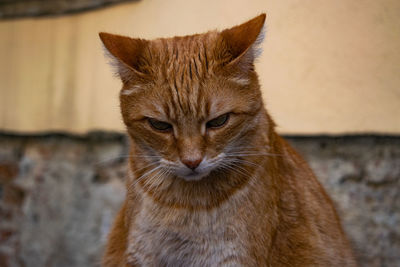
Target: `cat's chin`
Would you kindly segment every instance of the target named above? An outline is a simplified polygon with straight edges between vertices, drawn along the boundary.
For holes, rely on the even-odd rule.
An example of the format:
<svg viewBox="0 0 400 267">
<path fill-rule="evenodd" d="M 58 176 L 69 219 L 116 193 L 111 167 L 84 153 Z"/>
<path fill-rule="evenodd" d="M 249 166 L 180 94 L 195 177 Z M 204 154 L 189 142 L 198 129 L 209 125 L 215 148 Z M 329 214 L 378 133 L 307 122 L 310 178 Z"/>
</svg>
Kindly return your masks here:
<svg viewBox="0 0 400 267">
<path fill-rule="evenodd" d="M 210 172 L 205 172 L 201 173 L 195 172 L 190 173 L 185 175 L 179 175 L 178 177 L 186 181 L 198 181 L 209 175 Z"/>
</svg>

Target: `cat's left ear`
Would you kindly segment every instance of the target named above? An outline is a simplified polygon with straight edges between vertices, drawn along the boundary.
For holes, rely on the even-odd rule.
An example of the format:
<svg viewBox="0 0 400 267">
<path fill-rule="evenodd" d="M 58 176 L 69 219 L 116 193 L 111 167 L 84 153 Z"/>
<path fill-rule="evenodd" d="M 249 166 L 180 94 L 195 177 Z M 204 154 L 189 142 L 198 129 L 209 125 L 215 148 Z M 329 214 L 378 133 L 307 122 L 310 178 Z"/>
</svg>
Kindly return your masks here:
<svg viewBox="0 0 400 267">
<path fill-rule="evenodd" d="M 252 66 L 256 57 L 260 54 L 261 50 L 259 46 L 263 40 L 263 27 L 265 22 L 266 16 L 265 12 L 264 13 L 242 24 L 229 29 L 224 30 L 220 33 L 223 39 L 228 48 L 228 54 L 230 52 L 231 60 L 227 65 L 232 65 L 237 64 L 245 68 Z"/>
<path fill-rule="evenodd" d="M 134 79 L 137 79 L 146 75 L 141 71 L 140 60 L 141 55 L 148 44 L 148 40 L 138 39 L 132 38 L 124 36 L 101 32 L 99 36 L 104 45 L 104 46 L 109 53 L 111 57 L 112 63 L 116 68 L 116 70 L 120 77 L 123 82 L 128 82 Z"/>
</svg>

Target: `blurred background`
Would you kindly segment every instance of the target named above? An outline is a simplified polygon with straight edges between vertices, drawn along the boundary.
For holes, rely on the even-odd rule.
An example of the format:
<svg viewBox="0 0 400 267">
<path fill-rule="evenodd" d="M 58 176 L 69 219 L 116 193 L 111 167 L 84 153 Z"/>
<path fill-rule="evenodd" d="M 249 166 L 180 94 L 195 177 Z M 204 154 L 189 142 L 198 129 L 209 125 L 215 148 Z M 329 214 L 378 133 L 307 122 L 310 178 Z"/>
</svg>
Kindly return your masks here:
<svg viewBox="0 0 400 267">
<path fill-rule="evenodd" d="M 98 35 L 102 31 L 150 39 L 197 33 L 234 26 L 263 12 L 267 12 L 266 33 L 262 54 L 256 65 L 260 78 L 266 106 L 278 125 L 278 129 L 308 161 L 334 200 L 361 266 L 400 266 L 400 0 L 339 1 L 335 0 L 212 0 L 195 1 L 175 0 L 0 0 L 0 266 L 99 266 L 100 257 L 109 228 L 125 194 L 124 183 L 127 167 L 128 144 L 119 112 L 118 96 L 120 84 L 108 65 Z"/>
</svg>

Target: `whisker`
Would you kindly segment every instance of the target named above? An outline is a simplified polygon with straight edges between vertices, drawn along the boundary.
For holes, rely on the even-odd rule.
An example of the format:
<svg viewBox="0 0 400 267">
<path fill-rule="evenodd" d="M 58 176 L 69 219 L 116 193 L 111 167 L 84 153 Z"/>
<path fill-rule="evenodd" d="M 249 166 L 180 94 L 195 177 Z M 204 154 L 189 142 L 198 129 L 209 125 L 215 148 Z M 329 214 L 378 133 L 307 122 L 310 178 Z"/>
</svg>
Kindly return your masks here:
<svg viewBox="0 0 400 267">
<path fill-rule="evenodd" d="M 158 159 L 161 157 L 159 156 L 141 155 L 120 155 L 122 156 L 113 157 L 102 160 L 97 162 L 93 164 L 94 166 L 99 165 L 112 161 L 121 159 L 136 158 L 141 158 L 154 159 Z"/>
<path fill-rule="evenodd" d="M 155 177 L 159 175 L 162 171 L 158 170 L 156 170 L 158 171 L 154 174 L 150 176 L 149 175 L 149 179 L 143 183 L 143 187 L 146 188 L 150 188 L 151 185 L 155 179 Z"/>
<path fill-rule="evenodd" d="M 246 176 L 246 174 L 241 171 L 236 169 L 229 165 L 220 165 L 220 167 L 219 165 L 220 169 L 224 169 L 226 170 L 234 172 L 232 173 L 237 173 L 241 175 Z"/>
<path fill-rule="evenodd" d="M 154 189 L 156 192 L 161 185 L 163 181 L 163 179 L 159 179 L 162 177 L 168 174 L 169 173 L 169 169 L 163 169 L 161 173 L 158 175 L 157 176 L 155 179 L 157 181 L 158 179 L 158 183 L 155 187 Z"/>
<path fill-rule="evenodd" d="M 238 158 L 231 158 L 233 159 L 229 159 L 232 160 L 234 162 L 243 163 L 258 167 L 262 167 L 261 166 L 253 162 L 246 160 Z"/>
<path fill-rule="evenodd" d="M 241 153 L 237 152 L 238 153 L 226 153 L 227 156 L 283 156 L 280 154 L 265 153 L 261 153 L 247 152 Z"/>
<path fill-rule="evenodd" d="M 136 184 L 140 182 L 142 180 L 148 175 L 149 175 L 153 172 L 163 167 L 163 166 L 160 165 L 146 172 L 138 178 L 137 178 L 135 182 L 130 185 L 130 188 L 136 186 Z"/>
<path fill-rule="evenodd" d="M 221 162 L 219 166 L 221 167 L 225 167 L 225 168 L 233 171 L 245 176 L 247 175 L 251 175 L 248 171 L 244 169 L 237 165 L 234 166 L 231 164 L 235 162 L 229 161 L 228 162 L 224 161 L 226 162 Z"/>
<path fill-rule="evenodd" d="M 136 170 L 135 171 L 135 172 L 139 172 L 145 169 L 159 164 L 159 162 L 151 162 L 151 163 L 144 166 Z"/>
<path fill-rule="evenodd" d="M 251 153 L 253 154 L 249 153 L 237 153 L 235 154 L 226 154 L 226 156 L 236 157 L 245 156 L 271 156 L 268 154 L 259 154 Z"/>
</svg>

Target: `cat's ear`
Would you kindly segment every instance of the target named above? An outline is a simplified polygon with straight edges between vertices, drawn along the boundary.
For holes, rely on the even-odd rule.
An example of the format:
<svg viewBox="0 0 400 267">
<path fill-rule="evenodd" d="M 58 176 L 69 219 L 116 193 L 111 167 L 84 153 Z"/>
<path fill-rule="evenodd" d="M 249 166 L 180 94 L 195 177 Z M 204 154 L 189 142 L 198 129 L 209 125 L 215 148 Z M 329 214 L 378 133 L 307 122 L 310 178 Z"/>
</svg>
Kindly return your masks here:
<svg viewBox="0 0 400 267">
<path fill-rule="evenodd" d="M 220 33 L 228 49 L 228 53 L 230 54 L 231 58 L 229 65 L 238 64 L 242 67 L 246 68 L 252 66 L 256 57 L 261 53 L 260 45 L 263 39 L 263 28 L 266 17 L 266 13 L 264 13 L 242 24 L 229 29 L 224 30 Z"/>
<path fill-rule="evenodd" d="M 148 41 L 141 39 L 136 39 L 124 36 L 123 36 L 102 32 L 98 34 L 100 38 L 103 43 L 106 50 L 111 59 L 111 64 L 116 67 L 116 71 L 120 77 L 123 82 L 128 82 L 136 78 L 140 78 L 146 75 L 140 71 L 140 57 L 144 50 L 148 44 Z"/>
</svg>

